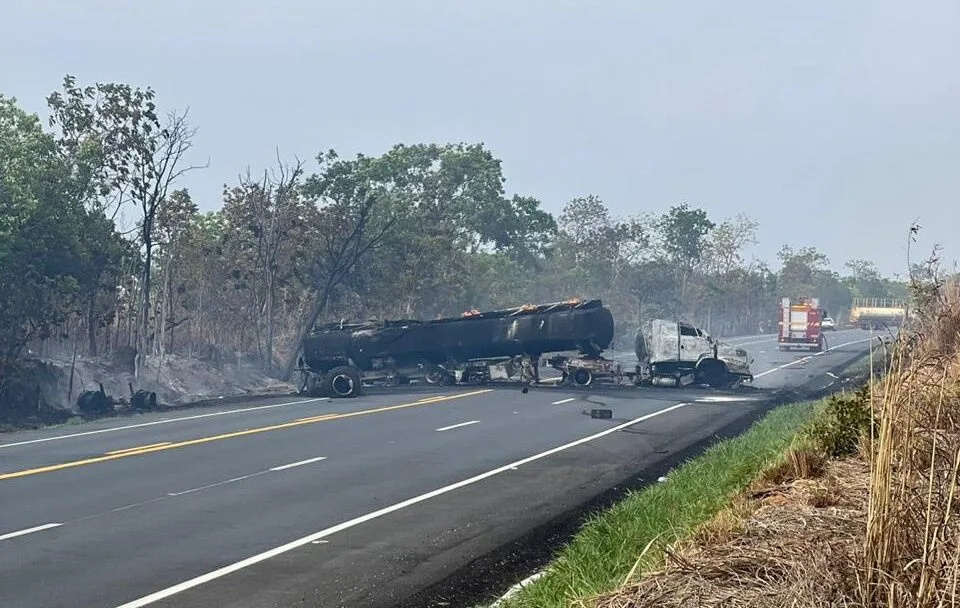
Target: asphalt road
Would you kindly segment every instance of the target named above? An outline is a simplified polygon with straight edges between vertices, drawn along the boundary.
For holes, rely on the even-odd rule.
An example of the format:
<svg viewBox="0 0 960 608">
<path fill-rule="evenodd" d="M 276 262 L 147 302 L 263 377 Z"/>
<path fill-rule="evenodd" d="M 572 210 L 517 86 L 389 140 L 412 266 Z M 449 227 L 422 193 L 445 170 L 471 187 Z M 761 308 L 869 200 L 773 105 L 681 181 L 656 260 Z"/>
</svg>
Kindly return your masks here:
<svg viewBox="0 0 960 608">
<path fill-rule="evenodd" d="M 716 438 L 740 431 L 768 407 L 775 389 L 789 388 L 801 394 L 837 383 L 834 372 L 867 350 L 868 333 L 855 330 L 830 333 L 828 353 L 779 353 L 773 335 L 734 339 L 754 355 L 755 389 L 593 388 L 534 387 L 525 395 L 516 386 L 379 391 L 351 400 L 273 398 L 240 406 L 194 409 L 0 436 L 0 607 L 43 607 L 236 606 L 243 607 L 444 605 L 459 605 L 467 586 L 474 595 L 516 582 L 510 578 L 545 556 L 536 552 L 567 533 L 560 523 L 611 489 L 643 485 Z M 613 409 L 612 420 L 592 419 L 582 411 L 595 407 Z"/>
</svg>

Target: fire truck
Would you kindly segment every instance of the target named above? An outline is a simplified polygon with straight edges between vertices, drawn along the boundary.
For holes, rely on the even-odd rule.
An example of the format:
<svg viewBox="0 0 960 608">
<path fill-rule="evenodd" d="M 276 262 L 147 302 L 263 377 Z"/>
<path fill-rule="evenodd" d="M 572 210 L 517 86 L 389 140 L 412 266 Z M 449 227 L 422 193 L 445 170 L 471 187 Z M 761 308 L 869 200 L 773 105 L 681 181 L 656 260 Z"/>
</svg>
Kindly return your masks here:
<svg viewBox="0 0 960 608">
<path fill-rule="evenodd" d="M 817 352 L 821 352 L 826 344 L 822 332 L 822 320 L 827 312 L 820 307 L 818 298 L 803 297 L 791 302 L 790 298 L 783 298 L 780 304 L 780 312 L 778 326 L 778 348 L 782 351 L 803 348 Z"/>
</svg>

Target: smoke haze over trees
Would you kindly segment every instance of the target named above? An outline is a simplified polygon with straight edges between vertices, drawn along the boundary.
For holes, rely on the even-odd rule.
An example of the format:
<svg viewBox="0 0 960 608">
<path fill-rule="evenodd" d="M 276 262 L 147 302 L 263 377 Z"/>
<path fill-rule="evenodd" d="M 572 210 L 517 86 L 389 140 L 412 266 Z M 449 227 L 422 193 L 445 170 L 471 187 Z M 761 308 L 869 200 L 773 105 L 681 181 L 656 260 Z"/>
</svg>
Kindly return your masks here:
<svg viewBox="0 0 960 608">
<path fill-rule="evenodd" d="M 641 200 L 633 217 L 614 217 L 602 200 L 588 193 L 574 193 L 557 216 L 546 212 L 534 193 L 510 193 L 499 160 L 482 143 L 400 144 L 377 155 L 343 158 L 328 149 L 309 162 L 278 157 L 275 166 L 244 169 L 233 184 L 225 184 L 219 211 L 202 213 L 179 179 L 186 171 L 203 169 L 186 161 L 194 131 L 186 113 L 156 107 L 152 90 L 112 82 L 81 86 L 70 77 L 47 100 L 52 116 L 47 126 L 11 98 L 0 96 L 0 355 L 14 359 L 30 353 L 62 357 L 75 352 L 98 357 L 122 348 L 135 348 L 139 359 L 166 353 L 193 354 L 211 347 L 256 354 L 272 374 L 288 369 L 297 340 L 316 320 L 428 317 L 577 297 L 604 299 L 616 315 L 619 336 L 629 335 L 641 320 L 657 316 L 682 317 L 722 336 L 775 330 L 777 301 L 784 296 L 816 295 L 836 318 L 857 297 L 904 297 L 906 286 L 881 275 L 869 260 L 850 260 L 844 275 L 831 271 L 826 253 L 804 246 L 802 234 L 790 237 L 779 253 L 779 270 L 744 255 L 755 239 L 757 223 L 748 216 L 711 217 L 694 202 L 677 201 L 665 214 L 644 213 Z M 117 218 L 133 215 L 136 225 L 123 227 Z"/>
</svg>

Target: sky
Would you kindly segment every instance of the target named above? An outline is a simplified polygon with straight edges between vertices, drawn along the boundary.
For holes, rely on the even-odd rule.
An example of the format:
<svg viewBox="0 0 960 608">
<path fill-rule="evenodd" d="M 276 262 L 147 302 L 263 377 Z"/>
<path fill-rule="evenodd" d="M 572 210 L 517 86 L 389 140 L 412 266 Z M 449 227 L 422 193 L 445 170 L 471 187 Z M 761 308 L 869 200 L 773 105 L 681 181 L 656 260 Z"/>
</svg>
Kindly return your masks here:
<svg viewBox="0 0 960 608">
<path fill-rule="evenodd" d="M 1 0 L 0 93 L 17 98 L 22 107 L 46 117 L 45 98 L 69 72 L 83 84 L 113 81 L 155 88 L 160 109 L 187 109 L 196 131 L 192 161 L 210 166 L 182 180 L 203 210 L 219 208 L 223 183 L 233 183 L 247 167 L 258 173 L 281 158 L 312 160 L 321 150 L 378 155 L 397 143 L 482 142 L 503 160 L 507 193 L 535 196 L 554 214 L 571 198 L 595 193 L 619 216 L 662 211 L 681 202 L 705 209 L 715 221 L 743 212 L 759 222 L 758 244 L 748 253 L 774 265 L 781 245 L 819 247 L 839 272 L 852 257 L 873 260 L 886 275 L 906 272 L 908 227 L 921 224 L 914 260 L 941 243 L 945 265 L 960 257 L 955 235 L 960 221 L 960 1 L 918 1 L 646 2 L 638 0 L 445 2 L 438 0 L 262 1 Z"/>
</svg>

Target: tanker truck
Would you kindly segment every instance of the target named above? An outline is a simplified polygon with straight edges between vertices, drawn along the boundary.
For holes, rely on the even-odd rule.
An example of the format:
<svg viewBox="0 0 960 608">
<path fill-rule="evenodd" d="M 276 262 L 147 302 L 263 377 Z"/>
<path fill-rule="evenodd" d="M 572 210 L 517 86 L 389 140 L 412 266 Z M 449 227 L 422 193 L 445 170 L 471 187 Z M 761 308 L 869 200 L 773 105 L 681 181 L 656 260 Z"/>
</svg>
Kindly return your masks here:
<svg viewBox="0 0 960 608">
<path fill-rule="evenodd" d="M 695 383 L 725 388 L 752 379 L 747 352 L 721 343 L 692 325 L 657 319 L 646 324 L 635 334 L 636 365 L 626 365 L 601 355 L 613 341 L 614 321 L 611 312 L 598 300 L 573 300 L 484 312 L 472 310 L 458 317 L 424 320 L 373 321 L 365 323 L 329 323 L 321 326 L 303 340 L 298 358 L 302 392 L 350 398 L 361 394 L 364 381 L 403 385 L 418 377 L 431 384 L 485 383 L 495 377 L 540 383 L 540 367 L 545 364 L 561 373 L 559 383 L 589 386 L 601 381 L 630 382 L 636 385 L 667 384 L 678 386 Z"/>
<path fill-rule="evenodd" d="M 497 366 L 509 379 L 524 372 L 539 380 L 539 361 L 542 354 L 561 351 L 575 351 L 588 355 L 597 355 L 610 346 L 614 331 L 613 316 L 600 300 L 569 300 L 560 302 L 484 312 L 474 310 L 457 317 L 423 320 L 377 321 L 357 324 L 333 323 L 321 326 L 303 341 L 298 358 L 302 381 L 301 391 L 315 393 L 321 392 L 336 397 L 353 397 L 361 392 L 363 380 L 383 380 L 389 383 L 405 384 L 413 377 L 422 377 L 429 384 L 452 384 L 458 382 L 486 382 L 491 377 L 490 367 Z"/>
</svg>

